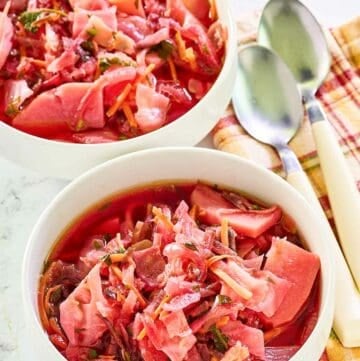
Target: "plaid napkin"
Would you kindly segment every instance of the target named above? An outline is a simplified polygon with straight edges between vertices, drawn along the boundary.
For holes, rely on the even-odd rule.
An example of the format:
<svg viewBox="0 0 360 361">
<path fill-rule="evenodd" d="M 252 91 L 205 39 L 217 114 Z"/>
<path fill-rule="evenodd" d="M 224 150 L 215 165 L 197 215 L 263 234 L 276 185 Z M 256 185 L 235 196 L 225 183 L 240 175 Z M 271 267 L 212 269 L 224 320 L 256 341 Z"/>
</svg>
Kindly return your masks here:
<svg viewBox="0 0 360 361">
<path fill-rule="evenodd" d="M 351 22 L 327 32 L 327 38 L 332 57 L 332 64 L 330 73 L 317 95 L 324 108 L 329 120 L 333 126 L 359 189 L 360 189 L 360 17 Z M 230 106 L 222 118 L 212 132 L 214 145 L 217 149 L 236 154 L 254 161 L 282 175 L 282 169 L 280 159 L 271 147 L 260 143 L 250 137 L 238 123 Z M 300 161 L 303 168 L 307 173 L 331 224 L 334 225 L 330 206 L 321 172 L 309 120 L 305 119 L 300 130 L 290 144 Z M 332 333 L 329 340 L 323 360 L 340 361 L 360 360 L 360 348 L 347 349 L 342 347 L 334 332 Z M 252 17 L 248 15 L 238 22 L 239 46 L 256 40 L 256 31 L 259 14 L 254 13 Z"/>
</svg>

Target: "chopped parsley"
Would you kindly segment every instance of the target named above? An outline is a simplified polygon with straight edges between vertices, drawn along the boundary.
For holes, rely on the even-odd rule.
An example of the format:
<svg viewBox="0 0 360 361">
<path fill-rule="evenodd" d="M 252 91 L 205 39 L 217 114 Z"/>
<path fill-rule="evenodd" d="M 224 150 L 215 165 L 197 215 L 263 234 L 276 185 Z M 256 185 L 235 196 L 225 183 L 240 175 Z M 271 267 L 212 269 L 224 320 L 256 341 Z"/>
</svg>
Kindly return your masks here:
<svg viewBox="0 0 360 361">
<path fill-rule="evenodd" d="M 20 111 L 19 108 L 21 101 L 21 100 L 20 96 L 17 97 L 11 100 L 11 102 L 9 102 L 5 110 L 5 114 L 10 117 L 12 118 L 16 116 Z"/>
<path fill-rule="evenodd" d="M 150 50 L 157 53 L 161 59 L 166 60 L 170 57 L 174 49 L 174 45 L 169 41 L 168 40 L 164 40 L 159 43 L 159 44 L 152 46 Z"/>
<path fill-rule="evenodd" d="M 262 207 L 256 204 L 252 204 L 251 207 L 252 210 L 261 210 L 262 208 Z"/>
<path fill-rule="evenodd" d="M 76 328 L 74 329 L 75 333 L 79 334 L 85 331 L 87 329 L 85 328 Z"/>
<path fill-rule="evenodd" d="M 196 251 L 198 250 L 196 246 L 192 243 L 188 242 L 184 243 L 184 246 L 188 248 L 189 249 L 194 250 L 192 251 Z"/>
<path fill-rule="evenodd" d="M 97 239 L 96 238 L 93 242 L 93 248 L 96 250 L 98 250 L 102 248 L 103 246 L 102 242 Z"/>
<path fill-rule="evenodd" d="M 98 356 L 98 355 L 97 351 L 93 349 L 89 349 L 88 354 L 88 358 L 91 360 L 93 360 L 97 358 Z"/>
<path fill-rule="evenodd" d="M 93 54 L 95 50 L 93 42 L 89 40 L 87 40 L 80 43 L 80 47 L 84 50 L 91 54 Z"/>
<path fill-rule="evenodd" d="M 101 256 L 101 261 L 105 263 L 106 265 L 110 266 L 112 263 L 111 259 L 110 254 L 108 254 L 104 255 L 102 258 Z"/>
<path fill-rule="evenodd" d="M 215 347 L 219 352 L 225 352 L 228 348 L 228 337 L 222 333 L 220 329 L 217 328 L 215 324 L 210 327 L 210 331 L 212 334 Z"/>
<path fill-rule="evenodd" d="M 221 294 L 217 296 L 218 303 L 221 304 L 228 304 L 232 302 L 231 298 L 229 296 L 223 295 L 222 296 Z"/>
<path fill-rule="evenodd" d="M 35 21 L 39 19 L 39 18 L 42 13 L 42 11 L 25 11 L 27 12 L 23 12 L 19 17 L 19 21 L 23 24 L 25 30 L 29 31 L 30 32 L 35 33 L 38 31 L 38 27 L 35 25 L 34 24 Z"/>
<path fill-rule="evenodd" d="M 196 292 L 200 292 L 201 288 L 200 289 L 200 285 L 194 285 L 193 287 L 192 285 L 192 290 Z"/>
<path fill-rule="evenodd" d="M 119 59 L 118 57 L 114 57 L 112 58 L 101 58 L 99 62 L 99 67 L 101 72 L 103 73 L 113 65 L 121 66 L 125 67 L 126 66 L 136 66 L 136 63 L 132 61 L 129 60 L 129 61 Z"/>
<path fill-rule="evenodd" d="M 20 14 L 18 19 L 22 25 L 23 25 L 25 30 L 30 31 L 28 32 L 36 33 L 41 25 L 37 23 L 41 18 L 43 14 L 45 18 L 45 16 L 51 14 L 55 14 L 62 17 L 66 17 L 67 15 L 66 13 L 60 10 L 54 9 L 48 9 L 44 8 L 46 9 L 41 9 L 33 11 L 26 11 Z M 51 19 L 46 19 L 49 20 Z"/>
<path fill-rule="evenodd" d="M 94 27 L 87 29 L 86 31 L 89 36 L 91 39 L 97 35 L 97 29 Z"/>
</svg>

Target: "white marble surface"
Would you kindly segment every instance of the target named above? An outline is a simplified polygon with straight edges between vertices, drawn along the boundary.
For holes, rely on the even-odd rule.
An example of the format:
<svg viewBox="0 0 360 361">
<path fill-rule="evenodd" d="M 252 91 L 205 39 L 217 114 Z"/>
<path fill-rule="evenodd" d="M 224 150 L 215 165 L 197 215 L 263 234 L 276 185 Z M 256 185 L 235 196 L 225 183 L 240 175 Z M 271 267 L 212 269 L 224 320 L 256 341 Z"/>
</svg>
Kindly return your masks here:
<svg viewBox="0 0 360 361">
<path fill-rule="evenodd" d="M 31 341 L 26 334 L 22 308 L 21 289 L 21 266 L 25 245 L 35 221 L 46 206 L 62 188 L 66 185 L 65 181 L 47 178 L 16 165 L 4 159 L 0 156 L 0 361 L 42 361 L 33 357 L 27 346 Z M 324 25 L 329 26 L 335 26 L 355 16 L 360 14 L 360 0 L 304 0 L 305 4 L 309 6 Z M 266 0 L 232 0 L 237 14 L 254 9 L 260 9 Z M 203 144 L 210 144 L 206 140 Z"/>
</svg>

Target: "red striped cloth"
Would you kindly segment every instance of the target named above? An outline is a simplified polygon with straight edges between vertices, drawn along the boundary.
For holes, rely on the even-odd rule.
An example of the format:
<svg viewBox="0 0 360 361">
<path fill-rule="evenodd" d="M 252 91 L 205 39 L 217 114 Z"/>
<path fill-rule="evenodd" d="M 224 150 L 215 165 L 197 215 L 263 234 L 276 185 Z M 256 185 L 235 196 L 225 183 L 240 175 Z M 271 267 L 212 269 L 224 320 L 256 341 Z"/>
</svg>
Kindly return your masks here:
<svg viewBox="0 0 360 361">
<path fill-rule="evenodd" d="M 340 27 L 333 29 L 327 33 L 328 42 L 332 57 L 331 71 L 317 94 L 318 99 L 322 104 L 330 122 L 334 128 L 340 144 L 353 175 L 360 190 L 360 17 Z M 271 147 L 260 143 L 249 136 L 238 123 L 230 106 L 222 118 L 212 132 L 214 145 L 217 149 L 236 154 L 254 161 L 278 173 L 283 174 L 280 159 Z M 332 225 L 332 214 L 313 139 L 310 124 L 306 116 L 299 131 L 290 144 L 300 161 L 309 178 Z M 333 332 L 328 343 L 326 356 L 331 361 L 347 361 L 360 360 L 360 348 L 348 349 L 343 348 Z M 239 45 L 255 40 L 255 31 L 258 18 L 258 14 L 248 16 L 238 23 L 239 37 Z"/>
</svg>

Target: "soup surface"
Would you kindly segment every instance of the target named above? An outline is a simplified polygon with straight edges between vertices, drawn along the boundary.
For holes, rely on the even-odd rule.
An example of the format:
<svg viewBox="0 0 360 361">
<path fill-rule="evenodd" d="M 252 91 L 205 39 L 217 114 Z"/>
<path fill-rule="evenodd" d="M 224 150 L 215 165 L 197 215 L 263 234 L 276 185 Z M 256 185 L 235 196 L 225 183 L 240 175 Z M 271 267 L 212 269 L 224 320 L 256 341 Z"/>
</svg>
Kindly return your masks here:
<svg viewBox="0 0 360 361">
<path fill-rule="evenodd" d="M 31 134 L 50 139 L 69 142 L 88 143 L 110 142 L 134 137 L 156 130 L 181 116 L 196 104 L 210 89 L 222 67 L 226 37 L 226 31 L 217 19 L 215 4 L 206 0 L 191 1 L 187 0 L 50 0 L 28 1 L 15 0 L 11 2 L 0 2 L 0 108 L 0 120 Z"/>
<path fill-rule="evenodd" d="M 307 339 L 317 321 L 319 304 L 319 257 L 302 248 L 293 221 L 276 205 L 268 207 L 239 194 L 200 183 L 182 184 L 177 183 L 150 186 L 120 195 L 93 208 L 77 220 L 61 237 L 50 254 L 40 280 L 38 301 L 41 320 L 53 344 L 70 361 L 97 360 L 168 360 L 175 361 L 288 360 Z"/>
</svg>

